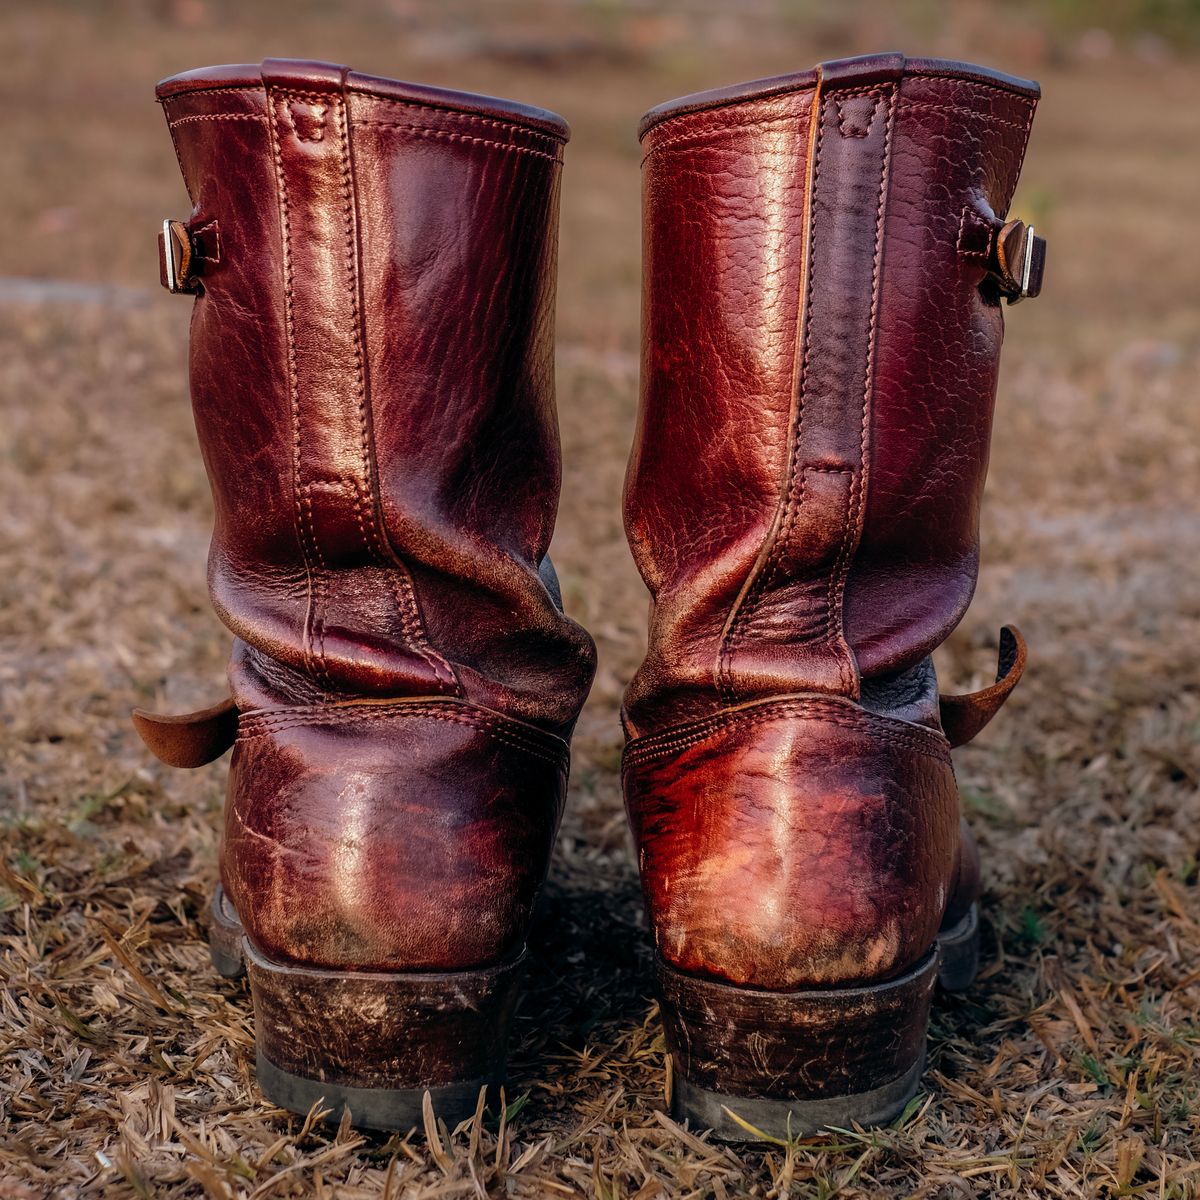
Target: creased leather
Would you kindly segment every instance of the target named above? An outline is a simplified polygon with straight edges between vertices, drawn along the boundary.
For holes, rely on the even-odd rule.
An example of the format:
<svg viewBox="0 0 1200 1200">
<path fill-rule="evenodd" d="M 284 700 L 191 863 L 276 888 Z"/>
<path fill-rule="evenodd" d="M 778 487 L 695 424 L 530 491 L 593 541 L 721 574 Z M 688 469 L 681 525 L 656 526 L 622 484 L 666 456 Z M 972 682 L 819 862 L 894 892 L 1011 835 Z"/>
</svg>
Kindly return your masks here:
<svg viewBox="0 0 1200 1200">
<path fill-rule="evenodd" d="M 1004 321 L 994 251 L 1018 177 L 1038 96 L 1037 85 L 968 65 L 887 54 L 823 64 L 814 71 L 746 84 L 660 106 L 643 120 L 644 316 L 642 394 L 625 491 L 625 523 L 636 562 L 653 598 L 647 654 L 625 695 L 627 805 L 639 844 L 648 905 L 662 955 L 680 969 L 769 988 L 886 978 L 927 952 L 941 918 L 975 899 L 979 880 L 959 846 L 958 801 L 939 712 L 956 738 L 985 724 L 1020 672 L 973 698 L 940 698 L 930 656 L 962 618 L 977 580 L 979 519 Z M 889 720 L 940 750 L 936 768 L 881 734 Z M 704 750 L 676 745 L 684 731 L 711 721 L 726 731 Z M 808 706 L 766 723 L 743 715 L 776 704 Z M 663 754 L 647 761 L 643 746 L 661 738 Z M 731 907 L 730 933 L 720 933 L 722 905 Z"/>
<path fill-rule="evenodd" d="M 553 395 L 552 326 L 559 169 L 566 127 L 519 105 L 371 80 L 337 66 L 269 61 L 261 67 L 216 68 L 163 82 L 158 89 L 194 206 L 190 225 L 220 222 L 222 261 L 206 266 L 192 318 L 191 393 L 216 509 L 209 577 L 217 612 L 240 640 L 336 696 L 451 694 L 566 733 L 575 719 L 595 666 L 592 642 L 560 609 L 538 575 L 553 529 L 561 473 Z"/>
<path fill-rule="evenodd" d="M 524 105 L 366 76 L 334 64 L 269 59 L 260 65 L 205 68 L 163 81 L 158 90 L 193 207 L 187 229 L 221 231 L 208 239 L 191 321 L 190 366 L 192 405 L 216 509 L 208 577 L 215 608 L 236 638 L 228 677 L 241 720 L 231 776 L 222 872 L 226 890 L 264 954 L 319 965 L 465 969 L 507 953 L 523 936 L 531 900 L 544 875 L 566 780 L 565 747 L 596 665 L 592 639 L 563 613 L 547 552 L 557 510 L 560 470 L 552 355 L 559 177 L 567 127 L 560 117 Z"/>
</svg>

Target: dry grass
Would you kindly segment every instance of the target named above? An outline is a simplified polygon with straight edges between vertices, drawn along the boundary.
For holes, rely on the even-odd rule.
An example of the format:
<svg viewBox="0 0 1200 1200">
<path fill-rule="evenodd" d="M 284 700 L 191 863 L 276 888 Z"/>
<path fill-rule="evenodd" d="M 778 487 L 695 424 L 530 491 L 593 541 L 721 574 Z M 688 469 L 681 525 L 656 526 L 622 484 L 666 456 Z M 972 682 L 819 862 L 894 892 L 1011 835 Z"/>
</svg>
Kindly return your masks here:
<svg viewBox="0 0 1200 1200">
<path fill-rule="evenodd" d="M 1200 628 L 1200 395 L 1200 303 L 1193 216 L 1200 85 L 1195 64 L 1119 44 L 1107 62 L 1079 56 L 1104 44 L 996 20 L 992 4 L 808 7 L 676 8 L 454 6 L 297 4 L 275 18 L 266 0 L 8 6 L 0 19 L 5 135 L 0 141 L 3 274 L 118 285 L 131 291 L 39 305 L 0 285 L 0 1197 L 686 1196 L 1189 1197 L 1200 1195 Z M 1031 674 L 997 727 L 959 757 L 959 773 L 986 855 L 987 970 L 972 994 L 937 1005 L 926 1095 L 897 1127 L 754 1151 L 714 1147 L 663 1118 L 664 1050 L 650 998 L 647 944 L 619 801 L 617 701 L 642 647 L 645 601 L 620 534 L 618 495 L 636 395 L 638 153 L 632 130 L 642 107 L 681 92 L 889 44 L 978 57 L 1041 77 L 1047 92 L 1018 205 L 1052 236 L 1049 288 L 1042 301 L 1012 311 L 986 520 L 984 573 L 976 606 L 941 658 L 950 684 L 980 682 L 998 624 L 1018 620 L 1034 648 Z M 512 1065 L 508 1115 L 386 1140 L 326 1130 L 263 1105 L 253 1086 L 249 999 L 210 970 L 203 939 L 223 772 L 172 773 L 147 760 L 125 719 L 135 702 L 186 706 L 219 692 L 227 642 L 203 595 L 209 502 L 185 400 L 186 304 L 156 291 L 155 223 L 182 210 L 182 192 L 150 85 L 174 69 L 271 53 L 339 58 L 374 71 L 520 96 L 566 112 L 576 129 L 565 175 L 559 377 L 567 475 L 556 552 L 571 607 L 600 640 L 601 672 L 579 732 L 573 790 Z"/>
</svg>

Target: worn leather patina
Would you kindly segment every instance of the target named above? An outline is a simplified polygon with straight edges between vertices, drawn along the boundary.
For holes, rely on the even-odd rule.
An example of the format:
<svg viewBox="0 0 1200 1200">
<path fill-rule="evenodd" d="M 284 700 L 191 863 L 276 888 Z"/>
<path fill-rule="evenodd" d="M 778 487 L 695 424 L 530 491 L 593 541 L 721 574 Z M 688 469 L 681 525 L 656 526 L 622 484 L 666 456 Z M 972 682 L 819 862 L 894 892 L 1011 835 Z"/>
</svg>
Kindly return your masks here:
<svg viewBox="0 0 1200 1200">
<path fill-rule="evenodd" d="M 558 116 L 523 105 L 365 76 L 331 64 L 270 60 L 256 66 L 212 67 L 167 79 L 157 87 L 193 208 L 188 219 L 164 230 L 164 281 L 195 295 L 190 356 L 191 398 L 216 510 L 208 576 L 215 608 L 234 636 L 230 703 L 175 721 L 142 712 L 138 726 L 154 751 L 179 765 L 199 765 L 235 743 L 220 867 L 224 890 L 254 947 L 270 962 L 346 970 L 457 971 L 485 967 L 520 953 L 562 810 L 570 734 L 595 670 L 590 637 L 564 614 L 548 552 L 561 484 L 552 354 L 559 178 L 567 127 Z"/>
<path fill-rule="evenodd" d="M 815 70 L 688 98 L 654 109 L 644 120 L 644 333 L 641 407 L 625 493 L 626 531 L 653 600 L 647 656 L 626 692 L 624 784 L 656 946 L 668 967 L 713 980 L 765 989 L 866 985 L 898 977 L 927 955 L 944 922 L 960 919 L 978 895 L 974 845 L 960 833 L 960 804 L 948 751 L 984 726 L 1020 677 L 1026 650 L 1016 630 L 1005 631 L 997 684 L 974 697 L 940 697 L 930 655 L 962 619 L 976 584 L 979 522 L 1004 321 L 1002 302 L 1040 291 L 1045 243 L 1008 213 L 1038 100 L 1037 85 L 968 65 L 887 54 L 824 64 Z"/>
</svg>

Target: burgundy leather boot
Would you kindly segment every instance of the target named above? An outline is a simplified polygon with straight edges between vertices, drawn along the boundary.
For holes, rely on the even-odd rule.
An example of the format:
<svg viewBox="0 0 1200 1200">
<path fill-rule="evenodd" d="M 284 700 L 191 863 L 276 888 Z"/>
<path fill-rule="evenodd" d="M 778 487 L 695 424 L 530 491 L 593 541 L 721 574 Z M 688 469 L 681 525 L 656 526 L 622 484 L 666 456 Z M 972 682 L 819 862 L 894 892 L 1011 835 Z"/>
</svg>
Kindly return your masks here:
<svg viewBox="0 0 1200 1200">
<path fill-rule="evenodd" d="M 728 1139 L 796 1135 L 825 1126 L 886 1121 L 901 1111 L 919 1084 L 933 984 L 964 988 L 976 974 L 978 864 L 963 822 L 949 753 L 985 724 L 1020 677 L 1025 649 L 1015 629 L 1003 633 L 998 684 L 974 697 L 939 696 L 930 654 L 960 621 L 976 585 L 979 506 L 987 462 L 1005 300 L 1038 292 L 1045 246 L 1023 223 L 1006 220 L 1038 97 L 1037 85 L 961 64 L 878 55 L 684 99 L 653 110 L 644 120 L 645 273 L 643 395 L 626 491 L 626 531 L 653 600 L 648 654 L 626 693 L 624 784 L 656 946 L 675 1113 Z"/>
<path fill-rule="evenodd" d="M 157 86 L 194 211 L 163 230 L 163 280 L 172 291 L 194 295 L 190 353 L 191 397 L 216 509 L 208 575 L 214 605 L 234 636 L 229 702 L 184 718 L 135 715 L 143 739 L 166 762 L 194 767 L 234 747 L 213 923 L 214 960 L 226 974 L 247 967 L 255 1006 L 259 1081 L 270 1099 L 302 1113 L 317 1101 L 367 1127 L 406 1129 L 419 1119 L 425 1090 L 448 1121 L 473 1111 L 481 1086 L 499 1081 L 532 908 L 544 879 L 567 784 L 569 736 L 594 674 L 594 644 L 564 613 L 548 552 L 561 482 L 552 357 L 559 171 L 568 128 L 558 116 L 518 104 L 373 78 L 323 63 L 274 60 L 188 72 Z"/>
</svg>

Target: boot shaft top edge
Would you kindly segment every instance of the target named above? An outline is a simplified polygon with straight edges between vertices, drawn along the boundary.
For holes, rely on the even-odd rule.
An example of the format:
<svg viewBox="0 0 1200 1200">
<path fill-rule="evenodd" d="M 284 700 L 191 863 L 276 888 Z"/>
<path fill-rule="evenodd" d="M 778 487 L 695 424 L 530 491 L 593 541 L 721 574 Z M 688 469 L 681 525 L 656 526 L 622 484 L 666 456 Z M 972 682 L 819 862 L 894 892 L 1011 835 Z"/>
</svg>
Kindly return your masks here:
<svg viewBox="0 0 1200 1200">
<path fill-rule="evenodd" d="M 808 70 L 750 81 L 688 95 L 661 104 L 649 110 L 639 123 L 639 139 L 643 139 L 656 127 L 675 118 L 736 104 L 815 88 L 819 83 L 856 86 L 907 76 L 951 78 L 997 88 L 1036 100 L 1040 97 L 1040 87 L 1036 82 L 978 65 L 927 57 L 907 58 L 899 53 L 884 53 L 826 62 Z"/>
<path fill-rule="evenodd" d="M 339 65 L 301 60 L 271 59 L 261 64 L 218 65 L 190 70 L 163 79 L 156 85 L 155 94 L 159 102 L 199 92 L 263 88 L 265 68 L 276 84 L 282 72 L 294 74 L 296 85 L 311 90 L 317 87 L 327 91 L 334 72 L 343 81 L 345 90 L 379 98 L 486 117 L 523 126 L 566 142 L 571 134 L 564 118 L 550 111 L 511 100 L 365 74 Z"/>
</svg>

